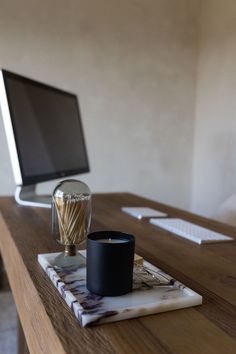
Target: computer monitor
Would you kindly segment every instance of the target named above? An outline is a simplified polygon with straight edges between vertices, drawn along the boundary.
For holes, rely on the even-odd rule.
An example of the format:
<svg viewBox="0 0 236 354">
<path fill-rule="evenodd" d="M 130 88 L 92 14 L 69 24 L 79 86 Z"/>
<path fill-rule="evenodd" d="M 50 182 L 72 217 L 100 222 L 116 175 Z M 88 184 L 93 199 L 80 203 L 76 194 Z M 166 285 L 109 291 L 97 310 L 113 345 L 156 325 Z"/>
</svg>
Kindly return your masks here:
<svg viewBox="0 0 236 354">
<path fill-rule="evenodd" d="M 5 130 L 12 164 L 15 181 L 17 186 L 15 196 L 16 201 L 20 204 L 33 206 L 50 207 L 51 203 L 50 198 L 42 199 L 42 196 L 36 195 L 35 188 L 37 183 L 74 175 L 82 173 L 89 172 L 89 165 L 78 102 L 76 95 L 50 86 L 5 70 L 0 70 L 0 102 Z"/>
</svg>

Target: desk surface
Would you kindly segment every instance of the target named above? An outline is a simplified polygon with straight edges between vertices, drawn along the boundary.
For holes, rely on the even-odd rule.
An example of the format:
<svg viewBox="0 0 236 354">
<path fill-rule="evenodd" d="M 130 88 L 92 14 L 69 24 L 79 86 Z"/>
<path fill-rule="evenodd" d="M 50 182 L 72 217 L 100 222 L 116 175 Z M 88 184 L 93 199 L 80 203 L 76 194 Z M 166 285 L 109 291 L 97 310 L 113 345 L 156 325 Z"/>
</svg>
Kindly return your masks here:
<svg viewBox="0 0 236 354">
<path fill-rule="evenodd" d="M 105 229 L 122 230 L 136 235 L 136 252 L 203 296 L 203 305 L 197 307 L 168 312 L 89 328 L 81 328 L 74 316 L 37 262 L 37 254 L 60 251 L 61 247 L 55 243 L 50 234 L 50 210 L 45 209 L 24 207 L 16 205 L 12 197 L 0 197 L 0 249 L 26 339 L 31 353 L 61 354 L 88 353 L 142 353 L 169 354 L 173 353 L 186 354 L 236 353 L 236 242 L 200 246 L 175 236 L 150 224 L 145 220 L 140 221 L 121 212 L 121 206 L 147 206 L 166 212 L 172 217 L 179 217 L 209 228 L 235 237 L 236 232 L 235 228 L 158 203 L 126 193 L 93 195 L 92 231 Z"/>
</svg>

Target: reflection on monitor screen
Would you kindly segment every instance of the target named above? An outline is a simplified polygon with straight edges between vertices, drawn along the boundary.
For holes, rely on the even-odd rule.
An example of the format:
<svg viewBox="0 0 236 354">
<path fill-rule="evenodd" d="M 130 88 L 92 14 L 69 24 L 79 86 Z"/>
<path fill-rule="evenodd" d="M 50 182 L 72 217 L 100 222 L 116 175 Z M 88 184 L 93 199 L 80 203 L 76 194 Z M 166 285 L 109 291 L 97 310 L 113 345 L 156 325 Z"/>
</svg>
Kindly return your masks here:
<svg viewBox="0 0 236 354">
<path fill-rule="evenodd" d="M 89 166 L 79 107 L 76 95 L 52 87 L 7 71 L 3 69 L 0 73 L 0 101 L 5 129 L 12 163 L 15 180 L 17 186 L 16 199 L 20 204 L 29 205 L 38 204 L 37 200 L 40 196 L 32 195 L 33 201 L 27 201 L 21 200 L 23 194 L 34 194 L 35 184 L 41 182 L 82 173 L 89 171 Z M 48 201 L 41 206 L 49 206 Z"/>
</svg>

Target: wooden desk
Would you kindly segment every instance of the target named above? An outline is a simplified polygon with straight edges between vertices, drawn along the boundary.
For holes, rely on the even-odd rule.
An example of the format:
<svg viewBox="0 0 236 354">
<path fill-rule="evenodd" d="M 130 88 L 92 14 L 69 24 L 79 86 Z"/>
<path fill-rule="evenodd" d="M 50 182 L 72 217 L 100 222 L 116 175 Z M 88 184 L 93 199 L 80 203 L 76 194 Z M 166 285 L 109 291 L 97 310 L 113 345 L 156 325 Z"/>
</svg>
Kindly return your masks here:
<svg viewBox="0 0 236 354">
<path fill-rule="evenodd" d="M 0 210 L 2 214 L 0 221 L 0 249 L 26 339 L 31 353 L 61 354 L 88 353 L 125 353 L 129 354 L 136 353 L 187 354 L 191 353 L 224 354 L 236 353 L 236 242 L 200 246 L 172 235 L 144 221 L 140 221 L 121 212 L 121 206 L 148 206 L 166 212 L 171 216 L 177 216 L 226 234 L 236 236 L 236 229 L 189 213 L 125 193 L 119 194 L 102 194 L 93 196 L 93 211 L 92 230 L 107 229 L 122 230 L 136 235 L 136 251 L 145 258 L 188 286 L 203 296 L 204 302 L 201 306 L 133 319 L 90 328 L 82 329 L 77 321 L 37 262 L 37 254 L 57 251 L 61 249 L 50 236 L 50 210 L 17 206 L 12 198 L 0 198 Z"/>
</svg>

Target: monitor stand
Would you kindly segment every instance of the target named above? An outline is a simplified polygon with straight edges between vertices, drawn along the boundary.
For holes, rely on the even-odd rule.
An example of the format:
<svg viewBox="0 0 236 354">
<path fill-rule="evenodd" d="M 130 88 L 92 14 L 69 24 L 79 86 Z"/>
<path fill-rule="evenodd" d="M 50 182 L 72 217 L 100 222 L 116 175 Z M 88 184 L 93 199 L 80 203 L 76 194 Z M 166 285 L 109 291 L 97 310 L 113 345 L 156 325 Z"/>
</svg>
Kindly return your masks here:
<svg viewBox="0 0 236 354">
<path fill-rule="evenodd" d="M 36 194 L 36 185 L 30 185 L 28 186 L 17 186 L 15 193 L 15 199 L 18 204 L 26 206 L 40 207 L 47 208 L 51 208 L 51 196 L 41 196 Z"/>
</svg>

